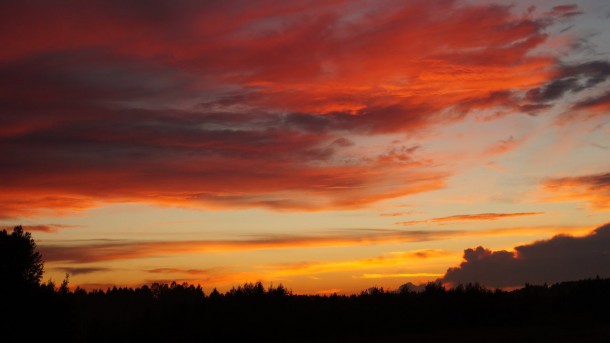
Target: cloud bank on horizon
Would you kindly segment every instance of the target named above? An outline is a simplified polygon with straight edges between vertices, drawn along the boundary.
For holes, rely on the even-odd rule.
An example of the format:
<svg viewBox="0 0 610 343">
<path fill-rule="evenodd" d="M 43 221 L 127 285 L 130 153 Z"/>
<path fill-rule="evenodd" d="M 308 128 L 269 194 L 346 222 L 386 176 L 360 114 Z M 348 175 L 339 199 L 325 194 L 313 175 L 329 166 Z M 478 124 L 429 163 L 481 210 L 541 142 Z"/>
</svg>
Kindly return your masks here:
<svg viewBox="0 0 610 343">
<path fill-rule="evenodd" d="M 576 237 L 565 235 L 558 235 L 550 239 L 515 247 L 513 251 L 492 251 L 481 246 L 464 251 L 464 261 L 459 266 L 448 269 L 441 281 L 453 285 L 464 284 L 478 282 L 484 286 L 501 288 L 522 286 L 528 283 L 537 285 L 599 277 L 610 278 L 610 223 L 598 228 L 586 236 Z"/>
</svg>

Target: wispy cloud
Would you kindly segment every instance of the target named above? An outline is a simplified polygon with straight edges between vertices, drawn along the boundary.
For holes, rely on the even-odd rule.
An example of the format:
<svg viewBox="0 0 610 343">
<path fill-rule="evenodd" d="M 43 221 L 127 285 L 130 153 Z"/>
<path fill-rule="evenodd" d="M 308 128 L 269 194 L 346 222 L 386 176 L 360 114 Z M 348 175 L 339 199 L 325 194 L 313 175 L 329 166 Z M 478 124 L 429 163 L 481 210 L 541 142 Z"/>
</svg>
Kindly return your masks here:
<svg viewBox="0 0 610 343">
<path fill-rule="evenodd" d="M 440 231 L 436 232 L 424 231 L 380 230 L 348 230 L 336 235 L 329 234 L 313 236 L 271 235 L 247 240 L 205 241 L 176 241 L 164 242 L 113 240 L 100 240 L 57 243 L 45 242 L 40 248 L 47 261 L 65 261 L 77 263 L 85 263 L 101 261 L 139 258 L 177 254 L 207 253 L 217 251 L 238 251 L 268 249 L 299 248 L 334 246 L 345 246 L 367 244 L 380 244 L 394 242 L 413 242 L 431 240 L 458 235 L 463 231 Z"/>
<path fill-rule="evenodd" d="M 114 269 L 103 267 L 75 267 L 60 266 L 56 267 L 53 267 L 52 269 L 61 271 L 71 275 L 82 275 L 86 274 L 104 272 L 113 271 Z"/>
<path fill-rule="evenodd" d="M 43 232 L 52 233 L 57 232 L 61 229 L 70 228 L 79 228 L 83 227 L 80 225 L 76 225 L 56 224 L 47 224 L 45 225 L 24 225 L 23 228 L 25 231 L 34 232 Z"/>
<path fill-rule="evenodd" d="M 468 214 L 453 215 L 451 216 L 434 218 L 422 220 L 399 222 L 395 224 L 406 226 L 422 224 L 429 223 L 441 223 L 461 221 L 486 221 L 502 219 L 506 218 L 541 215 L 545 212 L 522 212 L 520 213 L 490 213 Z"/>
<path fill-rule="evenodd" d="M 590 97 L 582 100 L 578 102 L 573 106 L 572 110 L 582 111 L 585 110 L 589 113 L 597 115 L 608 113 L 608 110 L 610 110 L 610 92 L 607 92 L 598 96 Z"/>
<path fill-rule="evenodd" d="M 508 139 L 501 140 L 494 145 L 487 149 L 486 153 L 490 155 L 498 155 L 506 153 L 511 151 L 517 148 L 523 144 L 525 140 L 524 138 L 515 138 L 511 135 Z"/>
<path fill-rule="evenodd" d="M 405 212 L 400 212 L 382 213 L 379 215 L 382 217 L 390 217 L 405 216 L 418 214 L 422 214 L 424 212 L 416 211 L 407 211 Z"/>
<path fill-rule="evenodd" d="M 544 180 L 542 184 L 543 190 L 548 194 L 552 195 L 546 199 L 549 201 L 578 201 L 582 200 L 588 202 L 594 210 L 606 210 L 610 209 L 610 173 L 601 173 L 595 174 L 571 177 L 551 178 Z"/>
<path fill-rule="evenodd" d="M 528 235 L 546 233 L 572 232 L 591 228 L 587 227 L 575 227 L 544 226 L 540 227 L 514 227 L 472 231 L 466 230 L 403 230 L 381 229 L 363 229 L 341 230 L 337 232 L 317 235 L 302 236 L 294 235 L 273 235 L 259 236 L 251 239 L 233 240 L 168 241 L 103 240 L 67 241 L 57 241 L 47 240 L 39 246 L 46 261 L 53 262 L 58 261 L 81 263 L 156 257 L 183 254 L 199 254 L 222 251 L 236 251 L 307 248 L 338 246 L 351 246 L 405 242 L 418 242 L 469 237 L 480 237 L 506 235 Z M 427 258 L 426 254 L 433 250 L 415 251 L 413 258 Z"/>
</svg>

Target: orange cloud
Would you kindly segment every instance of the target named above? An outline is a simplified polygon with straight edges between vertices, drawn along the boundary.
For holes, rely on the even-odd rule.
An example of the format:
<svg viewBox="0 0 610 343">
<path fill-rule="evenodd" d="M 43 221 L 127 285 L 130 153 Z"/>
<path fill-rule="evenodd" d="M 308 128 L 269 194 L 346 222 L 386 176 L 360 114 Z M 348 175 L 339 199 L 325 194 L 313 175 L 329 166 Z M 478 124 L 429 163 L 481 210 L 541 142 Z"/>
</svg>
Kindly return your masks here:
<svg viewBox="0 0 610 343">
<path fill-rule="evenodd" d="M 456 215 L 444 217 L 434 218 L 424 220 L 412 221 L 401 222 L 395 223 L 401 225 L 414 225 L 428 223 L 440 223 L 460 221 L 468 221 L 491 220 L 496 220 L 505 218 L 518 217 L 540 215 L 545 213 L 543 212 L 525 212 L 523 213 L 491 213 L 469 214 Z"/>
<path fill-rule="evenodd" d="M 38 231 L 39 232 L 57 232 L 61 229 L 68 228 L 79 228 L 83 226 L 76 225 L 54 224 L 49 224 L 47 225 L 24 225 L 23 228 L 25 231 L 34 232 Z"/>
<path fill-rule="evenodd" d="M 91 198 L 79 196 L 72 196 L 63 194 L 42 196 L 35 194 L 30 194 L 22 190 L 18 190 L 8 191 L 0 194 L 0 219 L 13 219 L 17 217 L 25 217 L 48 214 L 60 215 L 75 211 L 79 211 L 88 209 L 94 207 L 95 202 Z"/>
<path fill-rule="evenodd" d="M 47 224 L 45 225 L 21 225 L 26 232 L 40 232 L 53 233 L 57 232 L 62 229 L 69 228 L 80 228 L 84 226 L 78 225 L 55 224 Z M 4 225 L 10 229 L 21 224 L 16 224 L 14 225 Z M 0 215 L 0 219 L 4 219 L 1 217 Z"/>
<path fill-rule="evenodd" d="M 377 230 L 351 230 L 334 235 L 304 236 L 280 235 L 272 235 L 250 240 L 198 241 L 149 242 L 139 241 L 104 240 L 87 242 L 46 243 L 39 246 L 46 261 L 66 261 L 76 263 L 86 263 L 102 261 L 141 258 L 179 254 L 188 254 L 221 251 L 237 251 L 267 249 L 298 248 L 333 246 L 345 246 L 365 244 L 378 244 L 394 242 L 411 242 L 431 240 L 458 235 L 464 231 L 440 231 L 436 232 L 391 230 L 381 229 Z M 420 254 L 417 258 L 425 258 L 426 256 Z M 173 270 L 160 270 L 166 273 Z"/>
<path fill-rule="evenodd" d="M 380 216 L 383 217 L 389 217 L 404 216 L 416 214 L 422 214 L 422 212 L 416 211 L 409 211 L 405 212 L 399 212 L 385 213 L 381 213 Z"/>
<path fill-rule="evenodd" d="M 603 173 L 581 176 L 557 178 L 551 178 L 546 180 L 542 183 L 543 191 L 554 194 L 546 200 L 552 201 L 578 201 L 583 200 L 588 202 L 594 210 L 606 210 L 610 209 L 610 173 Z"/>
<path fill-rule="evenodd" d="M 303 236 L 291 235 L 269 235 L 247 240 L 213 240 L 191 241 L 141 241 L 119 240 L 99 240 L 66 242 L 47 240 L 40 244 L 40 250 L 47 262 L 56 262 L 89 263 L 93 262 L 156 257 L 181 254 L 198 254 L 223 251 L 244 251 L 251 250 L 307 248 L 337 246 L 351 246 L 405 242 L 418 242 L 474 236 L 474 237 L 524 235 L 547 233 L 575 232 L 585 230 L 590 230 L 590 227 L 575 227 L 571 226 L 557 227 L 543 227 L 517 227 L 470 231 L 466 230 L 401 230 L 379 229 L 361 229 L 347 230 L 332 234 Z M 412 258 L 427 258 L 434 255 L 433 251 L 417 251 Z"/>
</svg>

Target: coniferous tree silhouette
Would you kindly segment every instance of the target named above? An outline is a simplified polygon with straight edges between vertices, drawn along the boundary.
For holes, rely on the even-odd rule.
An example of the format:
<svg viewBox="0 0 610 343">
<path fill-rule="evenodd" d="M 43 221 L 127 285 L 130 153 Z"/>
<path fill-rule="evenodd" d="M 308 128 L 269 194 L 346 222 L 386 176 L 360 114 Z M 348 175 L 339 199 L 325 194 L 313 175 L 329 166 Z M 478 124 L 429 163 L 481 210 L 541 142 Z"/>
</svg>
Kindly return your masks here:
<svg viewBox="0 0 610 343">
<path fill-rule="evenodd" d="M 39 286 L 44 270 L 44 266 L 41 254 L 37 250 L 36 244 L 29 232 L 24 232 L 22 226 L 16 226 L 10 234 L 5 230 L 0 231 L 0 277 L 3 281 L 0 287 L 11 289 L 16 289 L 33 288 Z"/>
<path fill-rule="evenodd" d="M 116 287 L 88 291 L 78 288 L 71 292 L 68 286 L 68 274 L 59 288 L 52 281 L 42 284 L 43 260 L 31 235 L 18 226 L 12 232 L 0 231 L 0 303 L 0 342 L 41 341 L 49 337 L 67 342 L 137 341 L 214 342 L 228 341 L 303 342 L 365 341 L 385 342 L 396 341 L 508 342 L 523 341 L 558 342 L 591 342 L 606 341 L 610 334 L 610 279 L 596 278 L 550 285 L 529 285 L 513 291 L 488 289 L 476 282 L 447 288 L 440 282 L 430 282 L 419 291 L 410 290 L 408 284 L 395 291 L 373 286 L 360 294 L 327 296 L 294 294 L 282 285 L 265 288 L 262 282 L 246 283 L 221 294 L 216 288 L 207 297 L 201 287 L 186 283 L 155 283 L 137 288 Z M 471 340 L 476 335 L 480 340 Z"/>
</svg>

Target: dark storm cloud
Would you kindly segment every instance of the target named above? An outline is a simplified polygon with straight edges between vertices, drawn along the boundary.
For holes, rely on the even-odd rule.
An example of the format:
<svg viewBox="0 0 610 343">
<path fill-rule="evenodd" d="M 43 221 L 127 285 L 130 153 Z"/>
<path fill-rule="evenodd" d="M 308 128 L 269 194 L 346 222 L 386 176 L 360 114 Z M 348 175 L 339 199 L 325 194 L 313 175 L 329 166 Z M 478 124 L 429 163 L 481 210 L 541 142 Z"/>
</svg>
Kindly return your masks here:
<svg viewBox="0 0 610 343">
<path fill-rule="evenodd" d="M 585 237 L 575 237 L 563 235 L 556 236 L 550 239 L 516 247 L 513 251 L 494 251 L 481 247 L 464 250 L 464 261 L 457 267 L 448 269 L 441 281 L 453 284 L 477 282 L 490 287 L 509 287 L 522 286 L 526 283 L 537 284 L 583 279 L 597 276 L 610 277 L 610 224 L 606 224 Z"/>
</svg>

